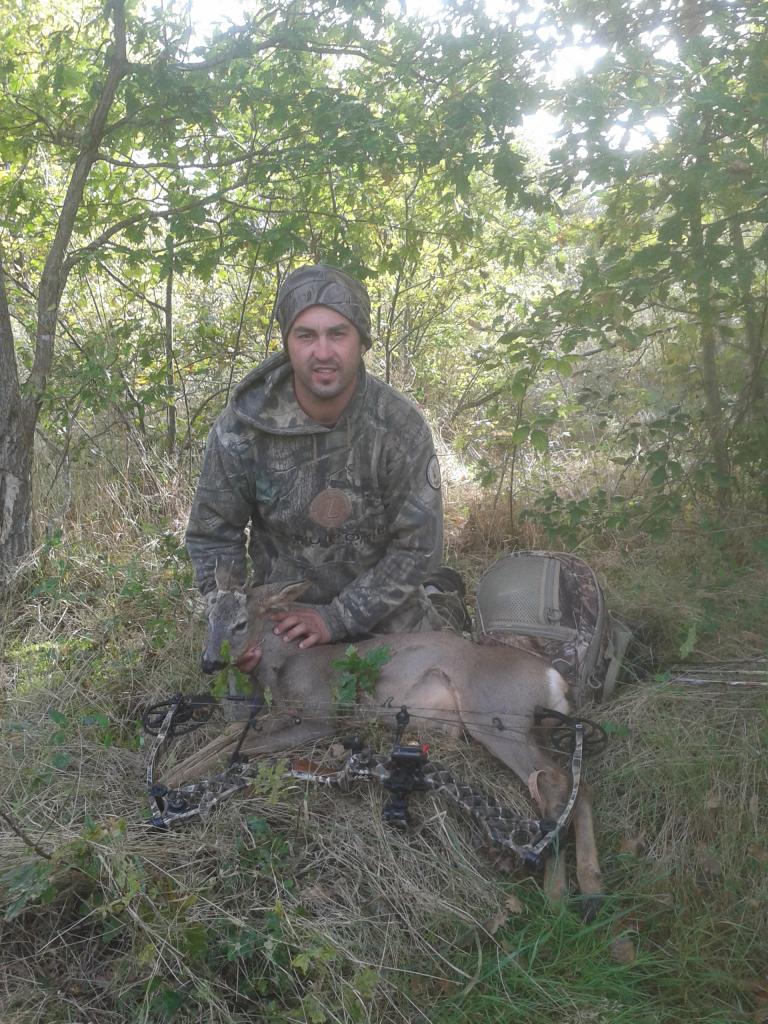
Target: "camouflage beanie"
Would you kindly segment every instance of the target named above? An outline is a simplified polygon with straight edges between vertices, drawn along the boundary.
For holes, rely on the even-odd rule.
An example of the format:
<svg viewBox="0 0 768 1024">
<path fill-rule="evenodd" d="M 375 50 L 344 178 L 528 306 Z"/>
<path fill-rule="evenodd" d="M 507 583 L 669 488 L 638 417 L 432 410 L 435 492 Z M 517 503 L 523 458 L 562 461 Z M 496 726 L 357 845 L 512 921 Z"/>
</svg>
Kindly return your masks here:
<svg viewBox="0 0 768 1024">
<path fill-rule="evenodd" d="M 316 305 L 327 306 L 344 316 L 358 329 L 363 346 L 367 349 L 371 346 L 370 298 L 363 284 L 342 271 L 326 265 L 319 264 L 296 269 L 287 276 L 279 288 L 276 305 L 276 315 L 281 331 L 284 343 L 296 318 L 307 308 Z"/>
</svg>

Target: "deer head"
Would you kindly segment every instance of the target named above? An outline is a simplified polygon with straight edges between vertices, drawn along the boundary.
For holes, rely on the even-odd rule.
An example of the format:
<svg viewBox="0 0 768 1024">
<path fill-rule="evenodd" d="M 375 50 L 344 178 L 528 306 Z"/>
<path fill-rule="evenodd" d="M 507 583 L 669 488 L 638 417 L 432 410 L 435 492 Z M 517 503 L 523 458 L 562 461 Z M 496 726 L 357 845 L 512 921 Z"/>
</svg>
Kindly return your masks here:
<svg viewBox="0 0 768 1024">
<path fill-rule="evenodd" d="M 286 609 L 300 598 L 311 585 L 305 581 L 293 583 L 276 583 L 247 588 L 239 583 L 231 564 L 220 565 L 217 561 L 215 572 L 216 587 L 206 595 L 206 611 L 208 627 L 201 663 L 203 672 L 210 674 L 238 661 L 249 649 L 262 644 L 265 634 L 273 628 L 269 613 Z"/>
</svg>

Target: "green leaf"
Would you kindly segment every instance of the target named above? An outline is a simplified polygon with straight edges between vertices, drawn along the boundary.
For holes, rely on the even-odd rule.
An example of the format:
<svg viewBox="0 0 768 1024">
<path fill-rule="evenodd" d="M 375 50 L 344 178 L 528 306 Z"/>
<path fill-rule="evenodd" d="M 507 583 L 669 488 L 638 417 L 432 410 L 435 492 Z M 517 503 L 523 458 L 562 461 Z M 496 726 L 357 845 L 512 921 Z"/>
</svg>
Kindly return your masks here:
<svg viewBox="0 0 768 1024">
<path fill-rule="evenodd" d="M 311 957 L 306 951 L 295 956 L 291 961 L 291 965 L 304 974 L 308 972 L 311 966 Z"/>
<path fill-rule="evenodd" d="M 372 693 L 380 674 L 381 669 L 391 656 L 391 649 L 384 645 L 374 648 L 364 656 L 360 656 L 355 645 L 349 645 L 345 651 L 344 657 L 333 661 L 332 666 L 339 674 L 334 690 L 334 699 L 337 704 L 342 706 L 356 703 L 362 693 Z"/>
<path fill-rule="evenodd" d="M 51 763 L 53 767 L 59 770 L 65 770 L 73 763 L 73 759 L 71 755 L 65 751 L 55 751 L 51 758 Z"/>
<path fill-rule="evenodd" d="M 192 959 L 196 959 L 203 960 L 207 952 L 209 943 L 207 930 L 204 924 L 198 923 L 194 923 L 184 928 L 180 935 L 182 948 L 186 956 Z"/>
<path fill-rule="evenodd" d="M 600 724 L 608 736 L 625 738 L 630 735 L 630 731 L 627 725 L 610 722 L 604 722 Z"/>
<path fill-rule="evenodd" d="M 328 1019 L 328 1015 L 315 996 L 311 996 L 303 1001 L 303 1007 L 311 1024 L 324 1024 Z"/>
<path fill-rule="evenodd" d="M 363 968 L 355 974 L 352 983 L 353 988 L 362 998 L 368 1000 L 372 999 L 381 980 L 379 972 L 372 968 Z"/>
<path fill-rule="evenodd" d="M 506 201 L 511 204 L 521 191 L 525 190 L 527 183 L 525 172 L 525 165 L 523 157 L 512 149 L 508 144 L 504 144 L 499 150 L 493 162 L 493 174 L 496 181 L 504 190 Z"/>
<path fill-rule="evenodd" d="M 92 726 L 97 725 L 103 728 L 109 727 L 109 717 L 99 711 L 94 713 L 87 713 L 82 716 L 81 720 L 84 726 Z"/>
<path fill-rule="evenodd" d="M 262 838 L 271 834 L 271 828 L 268 822 L 264 818 L 255 816 L 250 816 L 246 818 L 246 825 L 251 834 Z"/>
<path fill-rule="evenodd" d="M 530 439 L 532 447 L 538 452 L 543 453 L 547 451 L 548 447 L 548 436 L 546 432 L 537 428 L 531 431 Z"/>
<path fill-rule="evenodd" d="M 164 988 L 155 995 L 152 1001 L 154 1007 L 158 1010 L 165 1020 L 171 1020 L 176 1014 L 183 1004 L 184 1000 L 182 993 L 174 989 L 168 988 Z"/>
<path fill-rule="evenodd" d="M 23 865 L 7 869 L 0 873 L 0 884 L 6 890 L 8 898 L 3 911 L 4 920 L 11 921 L 22 913 L 30 905 L 39 901 L 46 902 L 46 897 L 56 892 L 51 883 L 51 876 L 55 866 L 51 863 L 38 858 Z"/>
</svg>

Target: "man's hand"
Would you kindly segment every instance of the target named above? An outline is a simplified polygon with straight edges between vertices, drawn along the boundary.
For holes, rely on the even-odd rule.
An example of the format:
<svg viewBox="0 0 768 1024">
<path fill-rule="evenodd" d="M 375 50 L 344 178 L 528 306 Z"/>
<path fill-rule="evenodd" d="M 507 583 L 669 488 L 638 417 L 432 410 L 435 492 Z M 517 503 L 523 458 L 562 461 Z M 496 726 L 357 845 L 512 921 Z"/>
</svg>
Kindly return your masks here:
<svg viewBox="0 0 768 1024">
<path fill-rule="evenodd" d="M 259 664 L 263 653 L 260 646 L 255 646 L 247 649 L 235 663 L 235 667 L 242 672 L 247 674 L 253 672 Z"/>
<path fill-rule="evenodd" d="M 276 624 L 274 628 L 274 633 L 281 636 L 287 642 L 299 640 L 298 646 L 303 649 L 319 644 L 329 643 L 331 639 L 328 628 L 321 614 L 313 608 L 299 608 L 288 611 L 274 613 L 270 616 Z"/>
</svg>

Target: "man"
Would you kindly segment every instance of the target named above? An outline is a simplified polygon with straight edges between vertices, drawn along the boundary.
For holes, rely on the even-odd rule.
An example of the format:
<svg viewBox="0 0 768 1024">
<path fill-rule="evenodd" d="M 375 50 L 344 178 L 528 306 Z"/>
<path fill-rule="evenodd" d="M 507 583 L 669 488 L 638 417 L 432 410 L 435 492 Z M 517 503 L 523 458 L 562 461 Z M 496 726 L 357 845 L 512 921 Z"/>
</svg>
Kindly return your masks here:
<svg viewBox="0 0 768 1024">
<path fill-rule="evenodd" d="M 423 581 L 439 564 L 442 548 L 442 510 L 439 467 L 429 429 L 417 407 L 392 388 L 366 373 L 362 355 L 370 346 L 370 300 L 364 285 L 336 268 L 316 264 L 289 273 L 279 290 L 275 311 L 285 347 L 242 380 L 211 431 L 185 540 L 203 593 L 213 588 L 216 561 L 231 563 L 241 580 L 245 580 L 245 532 L 249 531 L 248 547 L 255 583 L 309 580 L 305 606 L 275 616 L 275 632 L 302 648 L 379 633 L 443 628 L 444 623 L 425 593 Z M 255 653 L 239 663 L 247 672 L 256 666 Z"/>
</svg>

